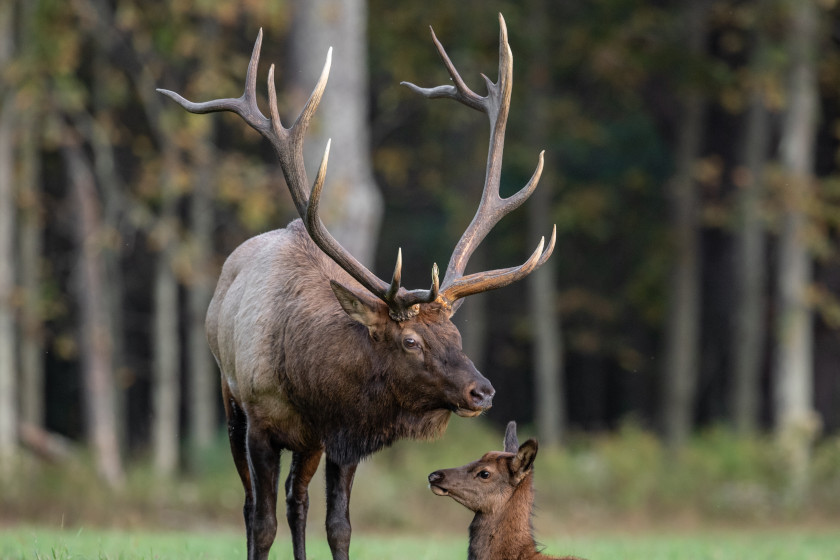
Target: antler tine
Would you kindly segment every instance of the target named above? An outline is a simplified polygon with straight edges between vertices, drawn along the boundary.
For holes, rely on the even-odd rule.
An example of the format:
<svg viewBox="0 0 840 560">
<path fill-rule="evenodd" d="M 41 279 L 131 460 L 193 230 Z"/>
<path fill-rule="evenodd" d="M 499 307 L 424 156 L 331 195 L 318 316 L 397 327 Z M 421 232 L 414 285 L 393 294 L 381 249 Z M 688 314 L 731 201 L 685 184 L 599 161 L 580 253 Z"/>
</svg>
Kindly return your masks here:
<svg viewBox="0 0 840 560">
<path fill-rule="evenodd" d="M 326 87 L 331 67 L 332 47 L 330 47 L 320 76 L 304 107 L 299 114 L 293 125 L 288 129 L 283 127 L 278 113 L 274 75 L 274 65 L 270 66 L 268 80 L 269 102 L 273 128 L 280 133 L 281 142 L 272 141 L 279 159 L 288 186 L 299 215 L 303 218 L 306 212 L 309 197 L 306 188 L 308 184 L 305 168 L 303 162 L 303 140 L 305 133 L 320 102 Z"/>
<path fill-rule="evenodd" d="M 363 286 L 375 295 L 387 303 L 386 295 L 389 291 L 389 285 L 373 274 L 339 244 L 322 223 L 319 216 L 319 204 L 325 177 L 331 141 L 326 144 L 325 152 L 309 197 L 306 210 L 303 217 L 305 226 L 313 241 L 329 256 Z M 398 276 L 398 270 L 394 274 Z"/>
<path fill-rule="evenodd" d="M 177 93 L 169 90 L 158 88 L 157 91 L 171 98 L 189 112 L 197 114 L 203 114 L 212 112 L 231 111 L 241 116 L 246 123 L 275 143 L 276 135 L 271 127 L 271 123 L 260 111 L 256 101 L 256 72 L 259 60 L 263 33 L 261 28 L 253 49 L 246 76 L 245 90 L 240 98 L 226 98 L 197 103 L 189 101 Z"/>
<path fill-rule="evenodd" d="M 431 99 L 438 98 L 448 98 L 457 100 L 470 107 L 483 112 L 487 113 L 486 99 L 474 93 L 465 83 L 446 52 L 443 46 L 436 36 L 433 29 L 430 27 L 432 38 L 439 55 L 444 63 L 451 78 L 455 85 L 444 85 L 431 88 L 422 88 L 410 82 L 404 81 L 400 84 L 406 86 L 413 91 Z"/>
<path fill-rule="evenodd" d="M 482 73 L 488 93 L 483 97 L 477 95 L 467 87 L 442 45 L 432 31 L 433 41 L 454 85 L 444 85 L 431 88 L 422 88 L 407 82 L 402 83 L 427 98 L 449 98 L 488 114 L 491 132 L 484 186 L 480 202 L 474 218 L 457 243 L 449 262 L 440 292 L 444 300 L 451 305 L 457 300 L 467 295 L 504 286 L 528 274 L 547 259 L 553 249 L 553 241 L 543 257 L 542 249 L 521 266 L 463 277 L 468 260 L 479 244 L 500 219 L 520 206 L 536 188 L 543 168 L 544 154 L 540 153 L 537 168 L 528 183 L 514 195 L 502 200 L 499 194 L 504 137 L 511 98 L 513 57 L 509 44 L 507 29 L 503 16 L 499 13 L 500 31 L 499 56 L 499 73 L 497 82 L 493 82 Z"/>
<path fill-rule="evenodd" d="M 556 224 L 553 228 L 548 247 L 543 250 L 545 240 L 543 236 L 536 249 L 531 255 L 528 260 L 519 266 L 471 274 L 460 278 L 448 286 L 445 296 L 452 306 L 453 312 L 456 311 L 466 296 L 496 289 L 506 286 L 523 278 L 544 264 L 552 254 L 556 240 Z"/>
<path fill-rule="evenodd" d="M 385 295 L 386 301 L 392 301 L 398 292 L 401 282 L 401 275 L 402 259 L 401 248 L 398 248 L 398 253 L 392 280 L 389 288 Z"/>
</svg>

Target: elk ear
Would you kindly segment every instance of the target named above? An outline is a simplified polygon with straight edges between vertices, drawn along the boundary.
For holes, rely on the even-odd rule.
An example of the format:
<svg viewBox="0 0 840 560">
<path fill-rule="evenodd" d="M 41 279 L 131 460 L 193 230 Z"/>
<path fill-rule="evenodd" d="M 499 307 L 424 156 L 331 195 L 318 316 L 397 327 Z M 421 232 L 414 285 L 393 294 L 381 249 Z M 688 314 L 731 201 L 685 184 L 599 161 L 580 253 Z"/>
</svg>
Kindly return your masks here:
<svg viewBox="0 0 840 560">
<path fill-rule="evenodd" d="M 529 439 L 517 449 L 516 456 L 512 458 L 510 465 L 512 476 L 515 484 L 519 484 L 531 471 L 538 449 L 537 441 L 533 439 Z"/>
<path fill-rule="evenodd" d="M 368 328 L 371 335 L 375 337 L 376 329 L 382 324 L 382 310 L 378 303 L 371 298 L 368 298 L 349 289 L 337 282 L 331 280 L 330 283 L 332 290 L 342 308 L 352 319 Z"/>
<path fill-rule="evenodd" d="M 510 421 L 507 425 L 504 440 L 504 451 L 510 453 L 516 453 L 519 447 L 517 432 L 517 426 L 515 421 Z"/>
</svg>

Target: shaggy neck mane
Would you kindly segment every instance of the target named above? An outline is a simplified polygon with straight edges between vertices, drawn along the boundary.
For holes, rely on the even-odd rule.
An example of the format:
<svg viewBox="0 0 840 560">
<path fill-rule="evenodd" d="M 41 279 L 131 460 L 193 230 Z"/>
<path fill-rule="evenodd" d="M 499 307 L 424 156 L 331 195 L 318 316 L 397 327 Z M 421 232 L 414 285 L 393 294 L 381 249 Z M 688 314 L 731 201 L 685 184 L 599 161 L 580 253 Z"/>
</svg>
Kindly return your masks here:
<svg viewBox="0 0 840 560">
<path fill-rule="evenodd" d="M 508 502 L 499 511 L 488 513 L 477 512 L 470 526 L 469 560 L 521 560 L 533 558 L 538 555 L 534 539 L 531 518 L 533 498 L 532 472 L 517 486 Z"/>
<path fill-rule="evenodd" d="M 383 381 L 389 373 L 385 370 L 371 374 L 368 382 L 360 387 L 361 391 L 345 394 L 342 398 L 352 401 L 353 405 L 321 412 L 320 424 L 329 428 L 322 432 L 323 441 L 327 455 L 334 461 L 340 464 L 355 463 L 401 439 L 411 439 L 430 440 L 438 438 L 446 429 L 451 414 L 449 410 L 440 408 L 424 410 L 408 410 L 402 405 L 393 388 Z M 345 416 L 345 411 L 356 411 L 352 418 Z"/>
</svg>

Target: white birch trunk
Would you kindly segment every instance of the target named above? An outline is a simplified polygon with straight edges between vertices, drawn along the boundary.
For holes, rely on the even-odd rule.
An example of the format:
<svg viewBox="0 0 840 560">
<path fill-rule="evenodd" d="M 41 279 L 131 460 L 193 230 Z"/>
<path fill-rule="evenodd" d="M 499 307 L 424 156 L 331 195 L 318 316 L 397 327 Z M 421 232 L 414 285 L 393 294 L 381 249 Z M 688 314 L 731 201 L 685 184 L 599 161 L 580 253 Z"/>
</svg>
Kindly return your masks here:
<svg viewBox="0 0 840 560">
<path fill-rule="evenodd" d="M 208 134 L 196 139 L 198 171 L 191 196 L 190 205 L 193 270 L 188 293 L 188 338 L 189 420 L 190 442 L 198 450 L 205 449 L 212 444 L 218 423 L 216 404 L 218 400 L 219 374 L 209 349 L 205 332 L 205 321 L 206 313 L 213 291 L 213 280 L 210 272 L 212 256 L 212 233 L 214 222 L 214 214 L 212 194 L 214 190 L 213 170 L 214 152 L 212 137 Z"/>
<path fill-rule="evenodd" d="M 307 161 L 312 170 L 320 161 L 327 139 L 332 139 L 328 171 L 321 206 L 321 214 L 326 225 L 337 240 L 362 263 L 371 266 L 375 254 L 383 206 L 381 194 L 374 181 L 370 152 L 370 134 L 368 122 L 367 33 L 366 27 L 367 11 L 365 0 L 311 0 L 298 3 L 292 33 L 292 48 L 295 71 L 288 79 L 294 79 L 301 94 L 294 106 L 301 107 L 320 74 L 329 47 L 333 46 L 333 58 L 329 82 L 306 142 Z"/>
<path fill-rule="evenodd" d="M 153 418 L 152 441 L 154 466 L 158 473 L 165 476 L 173 475 L 178 467 L 179 445 L 180 363 L 180 347 L 178 327 L 178 284 L 173 267 L 177 230 L 176 202 L 172 182 L 175 173 L 174 148 L 170 146 L 170 151 L 164 154 L 165 161 L 161 185 L 163 201 L 159 220 L 157 240 L 159 244 L 154 282 L 153 365 Z"/>
<path fill-rule="evenodd" d="M 17 448 L 17 396 L 15 328 L 15 310 L 13 305 L 15 260 L 14 241 L 16 206 L 14 187 L 14 120 L 13 93 L 7 86 L 0 84 L 0 475 L 9 470 Z M 13 2 L 1 2 L 0 7 L 0 68 L 4 68 L 12 58 L 14 46 L 12 38 Z"/>
<path fill-rule="evenodd" d="M 789 4 L 788 51 L 790 55 L 788 102 L 782 125 L 780 152 L 781 163 L 788 175 L 788 187 L 779 244 L 776 340 L 776 358 L 774 366 L 776 433 L 788 455 L 790 471 L 790 498 L 795 501 L 802 499 L 807 489 L 811 446 L 819 426 L 819 420 L 813 408 L 813 340 L 812 313 L 806 298 L 812 276 L 811 263 L 805 231 L 807 223 L 806 204 L 810 193 L 814 170 L 818 93 L 816 62 L 818 6 L 813 0 L 798 0 Z"/>
<path fill-rule="evenodd" d="M 36 133 L 37 126 L 32 110 L 23 114 L 24 123 L 21 129 L 23 133 L 20 160 L 20 185 L 22 204 L 19 227 L 20 283 L 24 290 L 24 304 L 20 319 L 20 408 L 21 421 L 36 427 L 43 427 L 45 419 L 44 400 L 44 350 L 41 311 L 41 261 L 43 254 L 42 234 L 44 226 L 42 216 L 41 195 L 39 191 L 40 163 Z"/>
<path fill-rule="evenodd" d="M 92 445 L 98 469 L 107 483 L 112 486 L 119 486 L 123 483 L 124 477 L 117 434 L 116 408 L 114 398 L 114 377 L 111 359 L 111 338 L 105 305 L 102 297 L 105 283 L 105 276 L 101 244 L 102 230 L 99 203 L 91 166 L 82 150 L 73 138 L 62 148 L 70 181 L 72 194 L 77 213 L 76 228 L 76 238 L 79 253 L 78 264 L 77 292 L 79 301 L 81 352 L 84 386 L 86 430 Z"/>
</svg>

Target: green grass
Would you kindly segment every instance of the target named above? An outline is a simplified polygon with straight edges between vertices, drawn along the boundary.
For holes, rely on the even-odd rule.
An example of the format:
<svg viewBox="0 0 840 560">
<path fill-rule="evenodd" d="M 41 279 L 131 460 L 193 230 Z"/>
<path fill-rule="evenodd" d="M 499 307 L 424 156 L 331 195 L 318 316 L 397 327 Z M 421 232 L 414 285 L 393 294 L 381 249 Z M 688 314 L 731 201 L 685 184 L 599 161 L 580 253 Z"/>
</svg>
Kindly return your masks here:
<svg viewBox="0 0 840 560">
<path fill-rule="evenodd" d="M 593 560 L 834 560 L 840 559 L 840 532 L 786 531 L 718 531 L 678 534 L 596 534 L 546 541 L 546 552 L 554 554 L 575 554 Z M 217 560 L 245 557 L 243 536 L 232 532 L 210 533 L 192 532 L 174 533 L 141 531 L 135 532 L 91 530 L 54 530 L 29 527 L 0 530 L 0 560 L 34 559 L 65 560 L 170 560 L 188 558 L 192 559 Z M 432 535 L 426 536 L 385 536 L 355 535 L 351 547 L 351 557 L 368 560 L 463 560 L 466 556 L 466 531 L 464 537 Z M 328 548 L 323 538 L 311 538 L 308 547 L 309 557 L 315 559 L 329 558 Z M 291 559 L 291 546 L 287 540 L 279 538 L 273 547 L 271 558 L 275 560 Z"/>
</svg>

